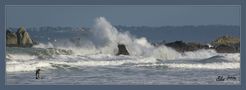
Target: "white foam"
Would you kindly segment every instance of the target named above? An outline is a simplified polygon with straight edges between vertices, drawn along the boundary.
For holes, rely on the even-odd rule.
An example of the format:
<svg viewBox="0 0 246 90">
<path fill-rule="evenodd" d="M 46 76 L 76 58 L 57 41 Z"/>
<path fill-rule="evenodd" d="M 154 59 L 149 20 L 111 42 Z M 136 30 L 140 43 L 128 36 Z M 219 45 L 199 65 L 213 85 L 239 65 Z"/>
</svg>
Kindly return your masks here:
<svg viewBox="0 0 246 90">
<path fill-rule="evenodd" d="M 180 56 L 177 58 L 181 59 L 191 59 L 189 60 L 196 59 L 204 59 L 219 55 L 214 49 L 200 49 L 202 50 L 192 51 L 185 52 Z"/>
<path fill-rule="evenodd" d="M 94 27 L 93 27 L 91 31 L 92 33 L 91 37 L 92 39 L 92 46 L 94 47 L 102 53 L 110 54 L 114 55 L 116 54 L 118 49 L 117 46 L 118 43 L 124 44 L 129 52 L 131 56 L 136 56 L 155 57 L 165 59 L 174 59 L 179 53 L 172 49 L 165 46 L 162 46 L 157 48 L 150 44 L 147 39 L 143 37 L 139 38 L 137 38 L 127 32 L 118 32 L 118 30 L 113 26 L 103 17 L 100 17 L 96 19 L 96 23 Z"/>
<path fill-rule="evenodd" d="M 220 55 L 224 57 L 221 59 L 224 59 L 230 61 L 240 62 L 240 53 L 232 53 L 234 54 L 230 53 L 224 53 Z"/>
<path fill-rule="evenodd" d="M 167 47 L 164 45 L 157 47 L 151 45 L 145 37 L 137 38 L 127 32 L 118 32 L 117 28 L 116 28 L 108 21 L 103 17 L 99 17 L 95 19 L 95 25 L 88 31 L 91 33 L 87 33 L 89 37 L 83 37 L 83 41 L 78 41 L 75 43 L 83 43 L 79 46 L 77 46 L 71 41 L 55 42 L 55 44 L 48 43 L 47 45 L 41 43 L 38 45 L 34 47 L 39 48 L 50 48 L 50 47 L 54 48 L 68 49 L 73 51 L 75 55 L 83 55 L 104 54 L 109 54 L 114 55 L 117 53 L 118 49 L 117 45 L 120 43 L 126 45 L 126 47 L 131 56 L 136 56 L 153 57 L 164 60 L 186 59 L 197 59 L 208 58 L 217 55 L 217 53 L 213 50 L 200 50 L 192 52 L 190 52 L 180 53 L 171 48 Z"/>
<path fill-rule="evenodd" d="M 61 64 L 66 65 L 78 67 L 76 66 L 116 66 L 126 64 L 132 64 L 147 63 L 151 63 L 156 62 L 156 59 L 150 58 L 146 58 L 144 59 L 134 60 L 130 59 L 122 60 L 93 60 L 79 61 L 75 63 L 73 62 L 51 62 L 54 64 Z"/>
<path fill-rule="evenodd" d="M 192 69 L 236 69 L 240 68 L 240 63 L 214 63 L 200 64 L 178 64 L 172 63 L 174 64 L 163 64 L 166 65 L 171 68 L 177 68 Z"/>
<path fill-rule="evenodd" d="M 51 68 L 51 65 L 48 63 L 43 61 L 41 62 L 31 61 L 27 61 L 25 62 L 14 62 L 16 63 L 8 62 L 6 64 L 6 71 L 9 72 L 26 71 L 34 71 L 39 68 Z"/>
<path fill-rule="evenodd" d="M 54 48 L 54 45 L 52 43 L 48 42 L 47 44 L 41 43 L 37 44 L 39 45 L 34 45 L 33 48 Z"/>
<path fill-rule="evenodd" d="M 80 36 L 83 37 L 83 41 L 78 41 L 79 43 L 83 43 L 79 46 L 76 46 L 73 41 L 53 42 L 54 44 L 49 43 L 46 45 L 42 43 L 33 47 L 38 48 L 57 48 L 73 50 L 74 54 L 77 55 L 83 55 L 102 54 L 109 54 L 114 55 L 117 53 L 118 49 L 117 45 L 120 44 L 124 44 L 129 52 L 131 56 L 136 56 L 155 57 L 165 59 L 175 59 L 175 57 L 179 55 L 179 53 L 172 49 L 165 46 L 162 46 L 157 48 L 150 44 L 146 38 L 145 37 L 137 38 L 132 35 L 128 32 L 118 32 L 117 28 L 116 28 L 109 22 L 103 17 L 96 18 L 95 23 L 95 24 L 91 29 L 89 34 L 88 37 Z"/>
<path fill-rule="evenodd" d="M 157 59 L 153 58 L 134 57 L 122 56 L 103 55 L 96 55 L 82 56 L 62 55 L 58 55 L 60 56 L 55 56 L 52 58 L 48 58 L 45 60 L 43 60 L 35 59 L 23 62 L 24 61 L 18 61 L 14 60 L 8 61 L 6 63 L 6 71 L 8 72 L 27 71 L 33 71 L 37 69 L 38 68 L 52 69 L 55 68 L 51 65 L 67 65 L 71 67 L 75 67 L 94 66 L 114 66 L 126 64 L 131 64 L 150 63 L 155 63 Z"/>
<path fill-rule="evenodd" d="M 24 54 L 7 54 L 6 57 L 7 60 L 11 60 L 20 61 L 24 61 L 31 60 L 37 58 L 37 56 L 30 55 Z"/>
<path fill-rule="evenodd" d="M 28 71 L 33 71 L 37 69 L 37 68 L 54 69 L 53 65 L 67 65 L 71 67 L 81 67 L 88 66 L 92 67 L 103 66 L 115 66 L 127 64 L 133 64 L 138 66 L 145 65 L 153 66 L 160 65 L 164 65 L 169 67 L 170 68 L 199 69 L 233 69 L 240 68 L 240 62 L 223 62 L 203 63 L 198 63 L 200 62 L 192 63 L 174 63 L 176 62 L 170 63 L 171 62 L 165 63 L 156 63 L 160 61 L 153 57 L 132 56 L 127 56 L 121 55 L 123 56 L 117 56 L 109 54 L 97 54 L 95 55 L 59 55 L 48 58 L 42 58 L 42 60 L 38 58 L 29 58 L 31 59 L 23 58 L 19 59 L 13 58 L 9 58 L 12 60 L 7 60 L 6 65 L 6 70 L 7 72 Z M 240 58 L 240 54 L 222 54 L 226 57 L 218 58 L 221 59 L 227 59 L 231 60 L 231 58 L 236 58 L 236 59 Z"/>
<path fill-rule="evenodd" d="M 173 60 L 177 59 L 182 55 L 180 53 L 172 49 L 165 46 L 160 46 L 162 47 L 155 48 L 151 56 L 152 56 L 159 59 L 166 60 Z"/>
</svg>

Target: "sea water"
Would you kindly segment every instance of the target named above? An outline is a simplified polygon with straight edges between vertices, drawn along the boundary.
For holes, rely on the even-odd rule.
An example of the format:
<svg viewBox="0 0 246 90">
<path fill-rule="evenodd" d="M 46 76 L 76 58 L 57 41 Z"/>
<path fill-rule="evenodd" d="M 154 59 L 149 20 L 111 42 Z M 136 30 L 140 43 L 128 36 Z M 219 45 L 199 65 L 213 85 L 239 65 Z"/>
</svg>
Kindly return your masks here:
<svg viewBox="0 0 246 90">
<path fill-rule="evenodd" d="M 164 45 L 158 47 L 151 45 L 145 37 L 137 38 L 132 35 L 128 32 L 120 32 L 103 17 L 100 17 L 95 20 L 95 24 L 86 37 L 84 37 L 78 41 L 76 41 L 76 45 L 72 41 L 53 42 L 41 43 L 31 48 L 22 48 L 6 47 L 6 84 L 9 85 L 240 85 L 240 53 L 218 53 L 212 49 L 204 49 L 193 51 L 180 53 L 171 48 L 167 47 Z M 118 52 L 117 44 L 125 44 L 130 55 L 122 55 L 116 56 L 117 50 Z M 42 79 L 35 79 L 35 70 L 41 69 L 40 75 Z"/>
<path fill-rule="evenodd" d="M 77 85 L 75 84 L 84 85 L 146 85 L 144 84 L 151 85 L 195 85 L 199 84 L 210 85 L 229 85 L 240 84 L 240 63 L 239 59 L 240 55 L 238 54 L 222 54 L 211 58 L 201 59 L 186 59 L 168 60 L 164 60 L 156 59 L 151 57 L 123 56 L 106 55 L 102 54 L 94 55 L 60 55 L 45 57 L 40 57 L 24 55 L 14 55 L 10 54 L 7 56 L 6 69 L 7 74 L 6 78 L 6 84 L 39 84 L 43 85 L 60 84 L 62 85 L 67 84 Z M 225 77 L 232 76 L 237 78 L 234 80 L 216 81 L 218 76 L 223 76 Z M 41 75 L 42 79 L 35 79 L 35 70 L 39 68 L 42 70 Z"/>
</svg>

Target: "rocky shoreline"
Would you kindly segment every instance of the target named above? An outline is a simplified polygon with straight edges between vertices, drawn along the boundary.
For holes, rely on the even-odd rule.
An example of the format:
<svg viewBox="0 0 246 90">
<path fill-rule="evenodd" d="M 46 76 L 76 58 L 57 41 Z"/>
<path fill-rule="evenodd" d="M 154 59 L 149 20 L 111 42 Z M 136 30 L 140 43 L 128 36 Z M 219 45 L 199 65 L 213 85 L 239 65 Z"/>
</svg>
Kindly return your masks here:
<svg viewBox="0 0 246 90">
<path fill-rule="evenodd" d="M 239 37 L 227 36 L 221 36 L 207 44 L 202 44 L 194 42 L 190 42 L 178 41 L 171 42 L 165 43 L 167 42 L 162 42 L 152 43 L 153 45 L 159 47 L 157 46 L 165 45 L 174 49 L 179 52 L 194 51 L 201 49 L 214 49 L 219 53 L 240 53 L 240 39 Z M 11 30 L 7 30 L 6 33 L 6 46 L 9 47 L 31 47 L 34 45 L 38 44 L 37 42 L 33 40 L 29 34 L 25 29 L 24 27 L 19 27 L 16 32 L 12 32 Z M 129 54 L 124 44 L 120 44 L 118 45 L 119 51 L 117 54 L 118 55 L 122 54 L 125 55 L 129 55 Z"/>
<path fill-rule="evenodd" d="M 165 45 L 174 49 L 179 52 L 194 51 L 201 49 L 214 49 L 219 53 L 240 53 L 240 39 L 239 37 L 227 36 L 222 36 L 220 37 L 219 37 L 213 41 L 212 41 L 208 44 L 202 44 L 193 42 L 189 42 L 177 41 L 167 43 L 163 42 L 154 43 L 153 45 L 156 46 Z"/>
</svg>

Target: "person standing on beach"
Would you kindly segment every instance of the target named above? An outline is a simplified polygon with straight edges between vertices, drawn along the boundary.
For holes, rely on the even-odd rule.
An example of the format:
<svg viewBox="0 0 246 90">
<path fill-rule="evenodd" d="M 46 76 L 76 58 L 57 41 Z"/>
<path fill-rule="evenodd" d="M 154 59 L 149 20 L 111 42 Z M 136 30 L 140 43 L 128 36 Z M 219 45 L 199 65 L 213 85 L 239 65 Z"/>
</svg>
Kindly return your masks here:
<svg viewBox="0 0 246 90">
<path fill-rule="evenodd" d="M 36 79 L 40 79 L 40 73 L 41 69 L 37 69 L 36 72 Z"/>
</svg>

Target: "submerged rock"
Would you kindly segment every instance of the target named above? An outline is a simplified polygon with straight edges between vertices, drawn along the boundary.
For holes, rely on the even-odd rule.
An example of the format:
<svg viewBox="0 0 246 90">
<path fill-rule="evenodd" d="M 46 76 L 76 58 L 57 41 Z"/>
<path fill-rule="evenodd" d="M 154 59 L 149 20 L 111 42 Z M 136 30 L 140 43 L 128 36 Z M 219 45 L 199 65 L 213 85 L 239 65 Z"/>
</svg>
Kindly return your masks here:
<svg viewBox="0 0 246 90">
<path fill-rule="evenodd" d="M 118 44 L 118 53 L 115 55 L 129 55 L 129 53 L 126 48 L 124 44 Z"/>
</svg>

